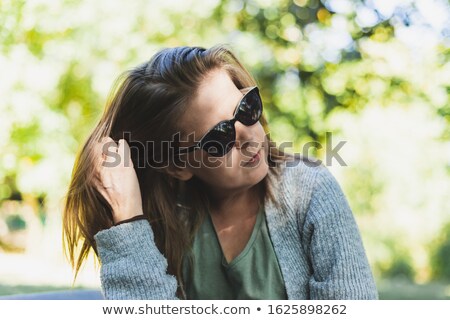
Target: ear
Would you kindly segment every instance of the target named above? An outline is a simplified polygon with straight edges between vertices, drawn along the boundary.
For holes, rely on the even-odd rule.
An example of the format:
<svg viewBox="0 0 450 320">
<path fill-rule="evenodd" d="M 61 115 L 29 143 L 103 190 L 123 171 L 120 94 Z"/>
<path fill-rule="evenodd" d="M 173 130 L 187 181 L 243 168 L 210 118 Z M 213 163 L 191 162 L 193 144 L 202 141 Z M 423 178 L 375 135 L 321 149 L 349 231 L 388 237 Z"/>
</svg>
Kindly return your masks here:
<svg viewBox="0 0 450 320">
<path fill-rule="evenodd" d="M 186 168 L 183 168 L 170 164 L 169 167 L 164 169 L 166 173 L 175 178 L 183 181 L 187 181 L 191 179 L 193 177 L 193 173 Z"/>
</svg>

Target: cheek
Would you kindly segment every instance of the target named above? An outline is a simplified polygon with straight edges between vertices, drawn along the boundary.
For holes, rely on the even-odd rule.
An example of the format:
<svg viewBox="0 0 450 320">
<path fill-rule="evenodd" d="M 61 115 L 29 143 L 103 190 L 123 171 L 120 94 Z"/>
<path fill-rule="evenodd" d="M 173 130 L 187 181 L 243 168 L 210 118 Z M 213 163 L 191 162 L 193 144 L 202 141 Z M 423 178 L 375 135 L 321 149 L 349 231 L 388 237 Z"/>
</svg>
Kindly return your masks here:
<svg viewBox="0 0 450 320">
<path fill-rule="evenodd" d="M 211 157 L 206 154 L 203 158 L 201 162 L 197 167 L 193 168 L 192 172 L 199 178 L 204 181 L 212 182 L 213 184 L 218 185 L 225 184 L 229 185 L 231 181 L 235 181 L 237 172 L 239 169 L 239 155 L 234 153 L 234 148 L 227 156 L 221 157 Z"/>
<path fill-rule="evenodd" d="M 209 156 L 206 152 L 198 151 L 197 153 L 193 153 L 191 158 L 188 160 L 190 161 L 189 166 L 194 174 L 198 177 L 203 180 L 208 180 L 220 178 L 222 175 L 226 174 L 226 165 L 227 157 L 215 157 Z"/>
<path fill-rule="evenodd" d="M 258 128 L 257 132 L 258 132 L 259 141 L 264 142 L 262 143 L 266 142 L 267 138 L 267 136 L 262 125 L 258 121 Z"/>
<path fill-rule="evenodd" d="M 197 169 L 193 172 L 196 177 L 204 182 L 209 185 L 214 186 L 226 187 L 234 183 L 231 183 L 237 179 L 231 174 L 231 170 L 224 167 L 214 167 L 204 166 L 204 167 Z"/>
</svg>

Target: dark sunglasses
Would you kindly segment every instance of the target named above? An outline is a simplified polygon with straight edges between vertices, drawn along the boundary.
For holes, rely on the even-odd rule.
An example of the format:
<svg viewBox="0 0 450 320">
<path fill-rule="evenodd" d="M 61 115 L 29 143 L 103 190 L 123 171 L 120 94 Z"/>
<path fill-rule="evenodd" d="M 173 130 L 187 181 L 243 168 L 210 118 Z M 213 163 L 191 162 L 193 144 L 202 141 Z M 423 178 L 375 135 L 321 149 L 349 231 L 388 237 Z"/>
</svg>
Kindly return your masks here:
<svg viewBox="0 0 450 320">
<path fill-rule="evenodd" d="M 197 144 L 186 148 L 180 148 L 176 154 L 183 154 L 188 153 L 200 148 L 207 152 L 210 155 L 216 157 L 220 157 L 225 155 L 232 149 L 235 144 L 236 137 L 235 122 L 238 121 L 247 126 L 250 126 L 258 122 L 262 114 L 263 108 L 262 101 L 260 96 L 258 87 L 250 87 L 248 92 L 243 95 L 237 106 L 232 119 L 221 121 L 206 133 Z"/>
</svg>

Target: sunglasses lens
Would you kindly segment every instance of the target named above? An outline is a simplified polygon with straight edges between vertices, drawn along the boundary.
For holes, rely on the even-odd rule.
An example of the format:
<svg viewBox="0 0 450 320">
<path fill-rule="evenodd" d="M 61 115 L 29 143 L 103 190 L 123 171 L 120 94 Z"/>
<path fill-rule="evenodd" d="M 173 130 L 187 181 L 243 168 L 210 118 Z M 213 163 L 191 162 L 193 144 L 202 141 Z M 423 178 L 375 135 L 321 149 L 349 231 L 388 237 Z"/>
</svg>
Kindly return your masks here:
<svg viewBox="0 0 450 320">
<path fill-rule="evenodd" d="M 228 121 L 223 121 L 215 127 L 204 137 L 203 142 L 201 148 L 209 154 L 213 156 L 219 157 L 224 155 L 230 151 L 234 145 L 235 139 L 235 133 L 233 124 Z"/>
<path fill-rule="evenodd" d="M 260 118 L 262 113 L 262 103 L 259 95 L 257 90 L 254 89 L 248 93 L 242 100 L 240 104 L 239 108 L 237 112 L 237 119 L 246 126 L 255 124 Z"/>
<path fill-rule="evenodd" d="M 219 123 L 204 136 L 201 141 L 200 147 L 205 151 L 212 156 L 219 157 L 223 156 L 229 152 L 233 147 L 235 143 L 236 135 L 234 124 L 234 121 L 227 120 Z M 257 88 L 255 87 L 242 98 L 234 118 L 247 126 L 252 125 L 259 121 L 262 114 L 262 102 Z"/>
</svg>

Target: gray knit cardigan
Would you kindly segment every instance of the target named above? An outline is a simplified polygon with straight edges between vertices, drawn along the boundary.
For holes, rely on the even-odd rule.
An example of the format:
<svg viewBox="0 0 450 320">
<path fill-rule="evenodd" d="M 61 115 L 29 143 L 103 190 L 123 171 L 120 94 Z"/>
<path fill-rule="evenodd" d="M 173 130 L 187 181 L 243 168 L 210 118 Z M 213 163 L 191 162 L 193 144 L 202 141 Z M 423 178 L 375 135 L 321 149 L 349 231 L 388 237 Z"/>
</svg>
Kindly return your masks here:
<svg viewBox="0 0 450 320">
<path fill-rule="evenodd" d="M 283 171 L 276 186 L 275 195 L 281 205 L 279 210 L 269 199 L 264 204 L 269 232 L 281 270 L 288 298 L 293 299 L 378 299 L 378 294 L 356 222 L 346 199 L 339 185 L 328 169 L 323 165 L 317 166 L 303 160 L 282 165 Z M 137 220 L 102 230 L 95 235 L 96 244 L 101 264 L 100 276 L 103 295 L 108 299 L 176 299 L 177 283 L 175 276 L 167 274 L 167 261 L 154 244 L 154 235 L 147 220 Z"/>
</svg>

